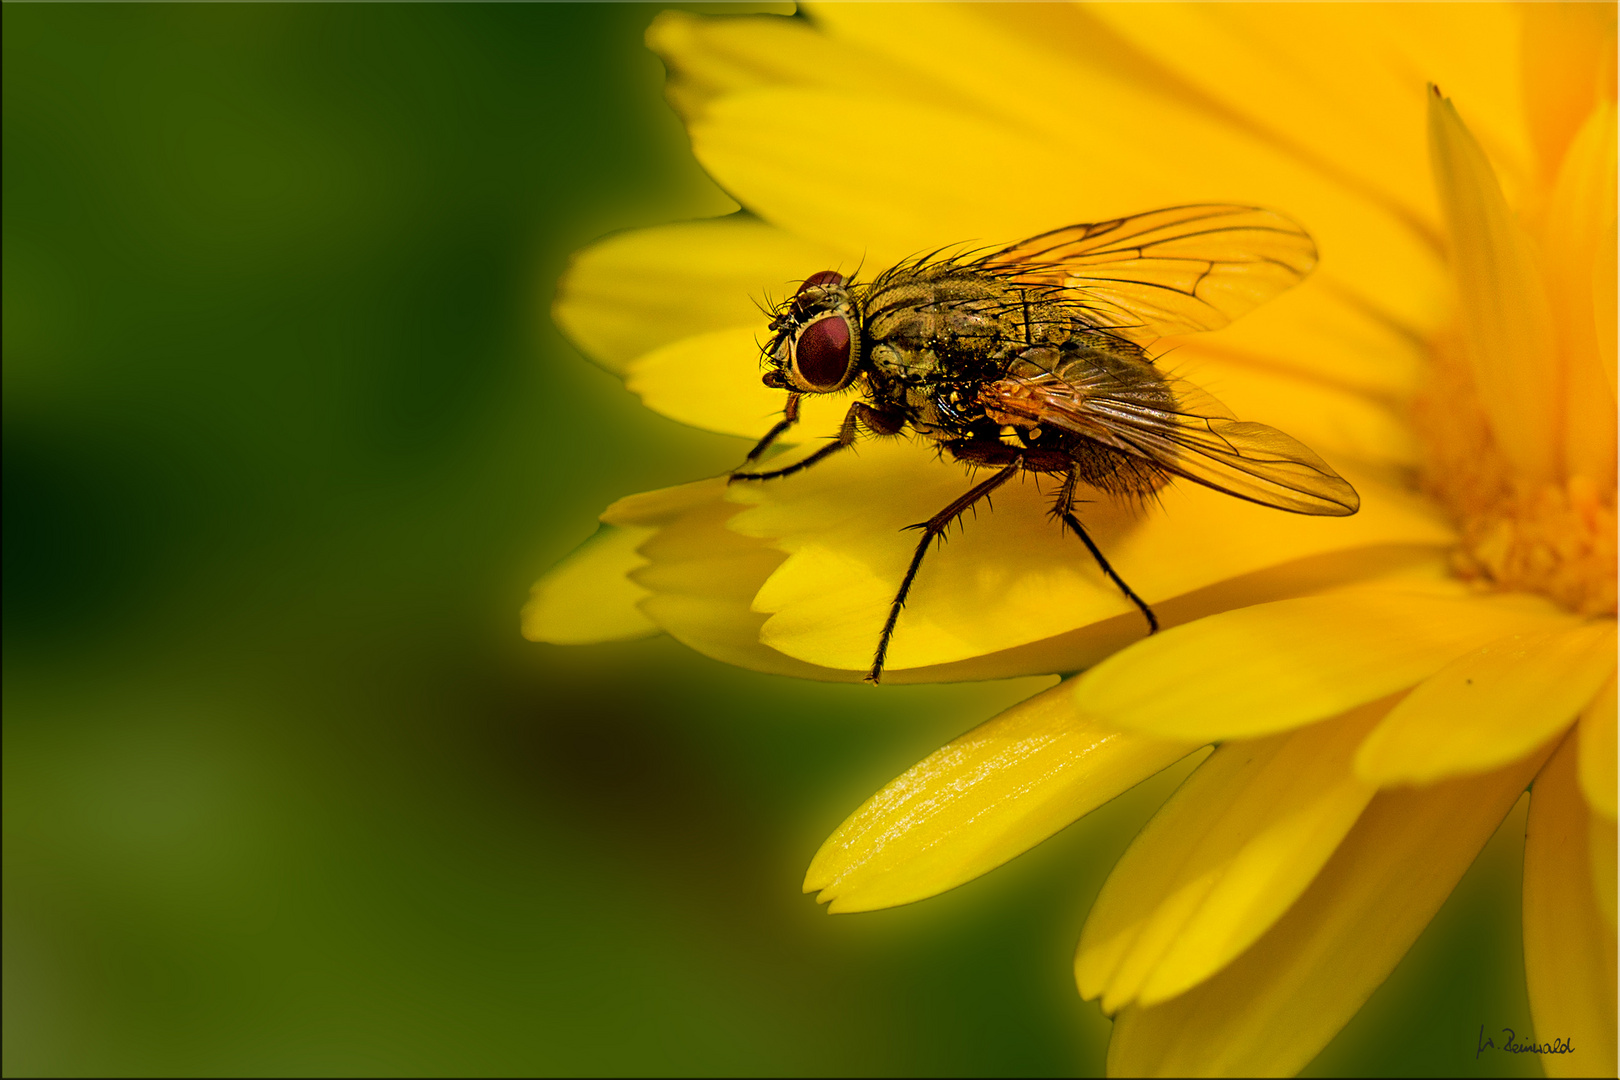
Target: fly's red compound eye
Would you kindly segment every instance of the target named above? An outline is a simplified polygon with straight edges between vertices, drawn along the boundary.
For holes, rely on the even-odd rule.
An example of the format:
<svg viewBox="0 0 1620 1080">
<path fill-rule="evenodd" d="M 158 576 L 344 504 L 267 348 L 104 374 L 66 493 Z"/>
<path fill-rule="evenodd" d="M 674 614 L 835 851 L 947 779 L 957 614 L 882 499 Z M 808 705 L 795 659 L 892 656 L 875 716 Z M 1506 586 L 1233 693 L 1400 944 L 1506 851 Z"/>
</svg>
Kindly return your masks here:
<svg viewBox="0 0 1620 1080">
<path fill-rule="evenodd" d="M 792 365 L 794 378 L 801 388 L 809 392 L 826 393 L 842 388 L 847 382 L 853 367 L 852 335 L 849 322 L 842 315 L 827 315 L 809 324 L 799 335 L 793 346 Z"/>
<path fill-rule="evenodd" d="M 842 275 L 837 272 L 828 270 L 813 274 L 802 283 L 796 295 L 802 294 L 808 289 L 815 287 L 821 287 L 829 285 L 841 285 L 844 281 Z"/>
</svg>

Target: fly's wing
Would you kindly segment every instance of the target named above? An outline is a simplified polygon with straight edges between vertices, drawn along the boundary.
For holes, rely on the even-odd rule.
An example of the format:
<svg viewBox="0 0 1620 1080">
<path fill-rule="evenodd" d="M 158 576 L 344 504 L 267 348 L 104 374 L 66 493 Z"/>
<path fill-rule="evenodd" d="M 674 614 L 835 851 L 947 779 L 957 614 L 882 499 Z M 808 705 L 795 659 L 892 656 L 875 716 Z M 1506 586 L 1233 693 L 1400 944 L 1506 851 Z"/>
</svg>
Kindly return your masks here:
<svg viewBox="0 0 1620 1080">
<path fill-rule="evenodd" d="M 1015 283 L 1049 289 L 1086 308 L 1095 325 L 1141 342 L 1164 336 L 1217 329 L 1298 283 L 1313 269 L 1318 258 L 1313 240 L 1299 225 L 1274 211 L 1233 205 L 1211 204 L 1169 208 L 1106 222 L 1070 226 L 1027 239 L 978 260 L 980 268 Z"/>
<path fill-rule="evenodd" d="M 1213 397 L 1189 383 L 1153 370 L 1151 379 L 1121 379 L 1118 374 L 1093 370 L 1078 374 L 1071 370 L 1029 378 L 1008 377 L 986 385 L 980 393 L 988 414 L 1006 422 L 1020 420 L 1058 427 L 1152 462 L 1172 474 L 1249 501 L 1295 513 L 1346 517 L 1360 509 L 1357 491 L 1307 446 L 1269 425 L 1238 420 Z"/>
</svg>

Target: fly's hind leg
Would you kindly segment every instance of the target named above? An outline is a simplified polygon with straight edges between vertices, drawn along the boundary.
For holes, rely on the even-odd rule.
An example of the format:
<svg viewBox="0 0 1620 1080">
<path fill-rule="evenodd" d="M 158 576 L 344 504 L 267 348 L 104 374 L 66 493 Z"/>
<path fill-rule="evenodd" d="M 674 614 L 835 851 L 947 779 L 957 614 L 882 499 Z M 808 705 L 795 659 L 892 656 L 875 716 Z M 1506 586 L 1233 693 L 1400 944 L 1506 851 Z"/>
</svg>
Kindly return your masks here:
<svg viewBox="0 0 1620 1080">
<path fill-rule="evenodd" d="M 986 480 L 978 484 L 927 521 L 910 527 L 922 530 L 922 535 L 900 587 L 891 605 L 889 613 L 880 635 L 872 665 L 865 681 L 875 684 L 879 683 L 891 637 L 907 597 L 930 545 L 935 539 L 942 536 L 950 524 L 978 502 L 1017 474 L 1023 467 L 1023 458 L 1017 458 Z"/>
<path fill-rule="evenodd" d="M 1084 544 L 1102 571 L 1141 612 L 1147 620 L 1150 635 L 1158 631 L 1159 624 L 1155 614 L 1149 605 L 1137 595 L 1112 567 L 1096 544 L 1081 525 L 1072 510 L 1074 502 L 1075 475 L 1072 471 L 1066 474 L 1052 511 Z"/>
<path fill-rule="evenodd" d="M 819 449 L 804 459 L 782 468 L 760 472 L 733 471 L 728 478 L 728 482 L 776 479 L 806 470 L 836 453 L 849 447 L 859 438 L 862 427 L 876 435 L 885 436 L 897 434 L 904 427 L 904 417 L 879 410 L 864 402 L 858 401 L 851 405 L 833 442 Z M 791 423 L 787 414 L 748 457 L 751 462 Z M 790 403 L 792 421 L 797 419 L 797 394 Z"/>
</svg>

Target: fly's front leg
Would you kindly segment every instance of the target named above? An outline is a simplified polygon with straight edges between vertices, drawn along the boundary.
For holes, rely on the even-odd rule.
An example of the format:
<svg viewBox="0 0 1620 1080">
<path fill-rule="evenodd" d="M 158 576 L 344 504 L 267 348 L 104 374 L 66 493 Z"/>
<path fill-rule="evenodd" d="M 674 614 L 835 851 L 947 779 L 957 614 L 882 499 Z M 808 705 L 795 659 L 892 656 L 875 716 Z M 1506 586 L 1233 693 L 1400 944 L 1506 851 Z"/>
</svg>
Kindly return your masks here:
<svg viewBox="0 0 1620 1080">
<path fill-rule="evenodd" d="M 789 391 L 783 411 L 783 418 L 771 428 L 747 455 L 744 465 L 754 462 L 800 419 L 800 393 Z"/>
<path fill-rule="evenodd" d="M 847 412 L 835 440 L 802 460 L 782 468 L 763 472 L 732 472 L 727 481 L 775 479 L 803 471 L 850 446 L 858 439 L 862 426 L 875 435 L 886 436 L 897 434 L 904 427 L 905 419 L 901 415 L 880 410 L 864 402 L 856 401 Z"/>
</svg>

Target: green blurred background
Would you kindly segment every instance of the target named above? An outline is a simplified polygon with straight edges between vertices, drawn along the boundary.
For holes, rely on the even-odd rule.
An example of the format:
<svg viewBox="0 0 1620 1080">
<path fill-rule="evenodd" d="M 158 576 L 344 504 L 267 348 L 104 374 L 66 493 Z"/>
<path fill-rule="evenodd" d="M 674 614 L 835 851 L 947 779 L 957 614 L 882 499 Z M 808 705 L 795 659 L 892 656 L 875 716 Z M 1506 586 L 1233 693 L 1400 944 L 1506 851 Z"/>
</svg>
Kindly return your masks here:
<svg viewBox="0 0 1620 1080">
<path fill-rule="evenodd" d="M 523 643 L 515 627 L 529 581 L 591 532 L 595 513 L 616 496 L 714 473 L 736 461 L 743 445 L 656 418 L 571 349 L 547 320 L 550 293 L 570 251 L 614 229 L 715 212 L 718 204 L 660 95 L 661 67 L 640 43 L 655 6 L 37 6 L 6 4 L 4 12 L 4 1067 L 6 1074 L 724 1073 L 1051 1074 L 1099 1072 L 1109 1024 L 1073 994 L 1068 962 L 1086 907 L 1124 843 L 1177 778 L 1159 777 L 992 876 L 921 906 L 829 919 L 798 888 L 820 839 L 876 786 L 1030 686 L 882 688 L 810 685 L 726 669 L 662 640 L 575 650 Z M 1528 1027 L 1517 938 L 1521 815 L 1513 817 L 1401 969 L 1311 1071 L 1490 1075 L 1537 1067 L 1502 1055 L 1473 1060 L 1478 1025 Z"/>
</svg>

